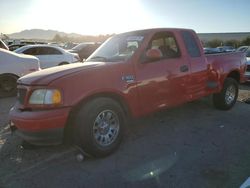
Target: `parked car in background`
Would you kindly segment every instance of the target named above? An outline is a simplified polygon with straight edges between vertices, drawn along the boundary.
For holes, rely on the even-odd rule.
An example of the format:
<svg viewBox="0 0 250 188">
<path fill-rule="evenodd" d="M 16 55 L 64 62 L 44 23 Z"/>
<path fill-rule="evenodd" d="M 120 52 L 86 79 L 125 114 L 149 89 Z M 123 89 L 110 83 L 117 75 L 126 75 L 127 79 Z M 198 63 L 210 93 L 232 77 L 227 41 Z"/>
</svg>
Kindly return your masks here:
<svg viewBox="0 0 250 188">
<path fill-rule="evenodd" d="M 29 55 L 17 54 L 8 50 L 0 49 L 0 97 L 14 96 L 15 95 L 17 90 L 16 86 L 16 82 L 18 78 L 23 76 L 29 73 L 40 70 L 40 67 L 38 58 Z"/>
<path fill-rule="evenodd" d="M 22 40 L 20 41 L 16 41 L 13 43 L 8 45 L 10 51 L 13 51 L 17 49 L 26 45 L 42 44 L 47 44 L 46 42 L 36 41 L 30 41 Z"/>
<path fill-rule="evenodd" d="M 53 46 L 55 46 L 63 48 L 64 44 L 63 43 L 51 42 L 49 43 L 48 44 L 48 45 Z"/>
<path fill-rule="evenodd" d="M 203 48 L 205 54 L 209 54 L 220 53 L 220 50 L 217 48 L 212 48 L 207 47 Z"/>
<path fill-rule="evenodd" d="M 28 46 L 24 46 L 15 50 L 15 52 L 20 54 L 20 53 L 24 54 L 33 55 L 37 57 L 40 61 L 40 65 L 42 69 L 60 65 L 63 65 L 77 62 L 80 60 L 78 54 L 76 54 L 68 52 L 61 48 L 56 46 L 46 45 L 26 45 Z"/>
<path fill-rule="evenodd" d="M 221 52 L 232 52 L 236 50 L 233 46 L 220 46 L 216 48 Z"/>
<path fill-rule="evenodd" d="M 246 76 L 247 81 L 250 81 L 250 46 L 241 46 L 243 47 L 239 47 L 237 50 L 237 51 L 241 51 L 245 53 L 246 55 L 247 61 L 246 65 L 247 63 L 247 68 L 245 74 L 245 78 Z"/>
<path fill-rule="evenodd" d="M 4 49 L 9 50 L 8 46 L 4 43 L 4 41 L 0 39 L 0 48 Z"/>
<path fill-rule="evenodd" d="M 250 46 L 241 46 L 235 50 L 238 52 L 244 52 L 248 50 Z"/>
<path fill-rule="evenodd" d="M 65 50 L 71 49 L 78 45 L 78 43 L 68 42 L 64 44 L 63 49 L 67 49 Z"/>
<path fill-rule="evenodd" d="M 12 51 L 16 50 L 17 49 L 26 45 L 27 44 L 13 44 L 9 46 L 9 50 Z"/>
<path fill-rule="evenodd" d="M 86 43 L 81 43 L 76 46 L 70 50 L 68 50 L 69 52 L 76 53 L 79 55 L 81 61 L 83 61 L 83 59 L 87 59 L 100 45 L 100 43 L 90 42 L 84 42 Z"/>
</svg>

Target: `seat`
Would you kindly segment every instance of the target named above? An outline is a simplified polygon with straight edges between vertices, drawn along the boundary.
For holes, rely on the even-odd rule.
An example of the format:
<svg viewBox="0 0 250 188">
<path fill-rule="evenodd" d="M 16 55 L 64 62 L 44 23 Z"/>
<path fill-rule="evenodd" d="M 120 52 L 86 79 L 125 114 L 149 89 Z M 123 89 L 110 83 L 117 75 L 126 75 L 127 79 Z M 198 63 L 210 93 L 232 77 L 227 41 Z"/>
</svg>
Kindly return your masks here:
<svg viewBox="0 0 250 188">
<path fill-rule="evenodd" d="M 168 46 L 167 46 L 163 45 L 165 46 L 160 46 L 159 48 L 161 51 L 163 55 L 163 57 L 171 58 L 176 57 L 177 57 L 177 55 L 176 51 L 175 51 Z"/>
</svg>

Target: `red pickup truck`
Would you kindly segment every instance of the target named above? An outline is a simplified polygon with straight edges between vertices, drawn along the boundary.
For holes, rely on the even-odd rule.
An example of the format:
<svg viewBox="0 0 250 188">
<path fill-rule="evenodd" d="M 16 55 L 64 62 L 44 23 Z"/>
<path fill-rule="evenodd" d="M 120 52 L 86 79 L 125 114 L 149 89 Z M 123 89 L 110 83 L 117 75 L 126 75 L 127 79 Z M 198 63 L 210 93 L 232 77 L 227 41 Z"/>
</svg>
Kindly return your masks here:
<svg viewBox="0 0 250 188">
<path fill-rule="evenodd" d="M 18 100 L 10 112 L 11 127 L 17 134 L 29 143 L 40 145 L 61 143 L 66 138 L 71 138 L 88 153 L 94 156 L 104 156 L 109 154 L 119 146 L 128 119 L 140 117 L 156 111 L 174 106 L 206 96 L 213 94 L 214 105 L 219 109 L 228 110 L 235 104 L 238 94 L 238 83 L 243 82 L 246 68 L 246 58 L 243 53 L 233 53 L 209 55 L 205 56 L 199 39 L 193 30 L 185 29 L 148 29 L 119 34 L 112 37 L 103 44 L 83 63 L 61 66 L 32 73 L 23 77 L 18 80 Z"/>
</svg>

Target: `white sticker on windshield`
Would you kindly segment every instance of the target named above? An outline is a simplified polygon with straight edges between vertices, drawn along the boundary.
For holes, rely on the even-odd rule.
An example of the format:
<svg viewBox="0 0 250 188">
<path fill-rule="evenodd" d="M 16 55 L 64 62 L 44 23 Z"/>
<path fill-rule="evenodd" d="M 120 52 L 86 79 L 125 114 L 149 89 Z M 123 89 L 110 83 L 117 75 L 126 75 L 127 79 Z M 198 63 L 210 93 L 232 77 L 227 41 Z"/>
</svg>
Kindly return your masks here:
<svg viewBox="0 0 250 188">
<path fill-rule="evenodd" d="M 144 37 L 142 36 L 129 36 L 128 38 L 127 36 L 127 41 L 142 41 Z"/>
</svg>

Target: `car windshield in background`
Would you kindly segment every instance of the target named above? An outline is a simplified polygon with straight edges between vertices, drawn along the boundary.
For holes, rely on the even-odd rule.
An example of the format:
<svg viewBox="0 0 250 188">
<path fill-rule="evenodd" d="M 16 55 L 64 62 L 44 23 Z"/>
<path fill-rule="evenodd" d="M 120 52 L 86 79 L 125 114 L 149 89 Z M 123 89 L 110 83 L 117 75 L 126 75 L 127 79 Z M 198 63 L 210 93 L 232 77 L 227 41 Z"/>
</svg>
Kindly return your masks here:
<svg viewBox="0 0 250 188">
<path fill-rule="evenodd" d="M 248 50 L 246 52 L 246 57 L 250 57 L 250 48 L 248 48 Z"/>
<path fill-rule="evenodd" d="M 80 50 L 84 47 L 88 45 L 84 43 L 81 44 L 79 44 L 72 48 L 72 50 Z"/>
<path fill-rule="evenodd" d="M 129 59 L 139 47 L 145 37 L 142 35 L 136 35 L 120 34 L 122 35 L 117 35 L 109 39 L 95 52 L 86 60 L 87 62 L 94 61 L 110 61 L 114 62 L 119 61 L 123 61 Z"/>
<path fill-rule="evenodd" d="M 235 50 L 238 52 L 246 52 L 248 50 L 249 46 L 242 46 L 238 48 Z"/>
<path fill-rule="evenodd" d="M 246 57 L 250 57 L 250 46 L 242 46 L 240 47 L 235 51 L 240 52 L 244 52 L 246 55 Z"/>
</svg>

